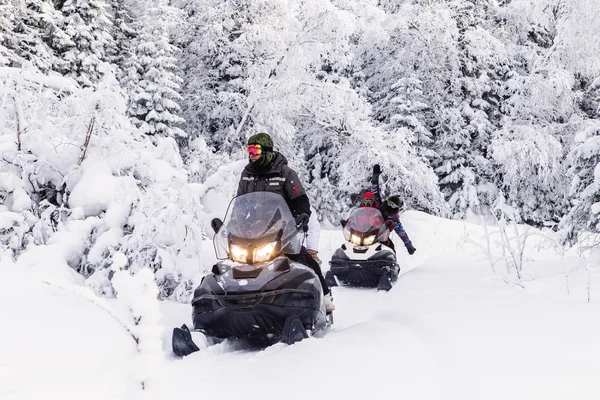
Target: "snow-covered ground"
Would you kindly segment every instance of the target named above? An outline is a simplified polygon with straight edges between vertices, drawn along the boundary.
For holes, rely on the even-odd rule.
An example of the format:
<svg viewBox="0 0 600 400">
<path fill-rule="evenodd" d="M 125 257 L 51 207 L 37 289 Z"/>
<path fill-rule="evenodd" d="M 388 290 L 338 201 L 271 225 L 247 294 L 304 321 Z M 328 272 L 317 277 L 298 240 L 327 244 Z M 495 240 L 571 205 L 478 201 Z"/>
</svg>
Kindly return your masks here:
<svg viewBox="0 0 600 400">
<path fill-rule="evenodd" d="M 411 257 L 398 245 L 403 274 L 389 294 L 364 289 L 336 288 L 334 294 L 336 307 L 334 328 L 322 339 L 313 338 L 291 346 L 279 344 L 263 350 L 239 349 L 227 341 L 179 360 L 170 353 L 170 332 L 173 326 L 190 323 L 190 305 L 165 302 L 161 304 L 165 356 L 162 371 L 147 387 L 145 398 L 259 399 L 275 397 L 289 399 L 367 399 L 376 398 L 435 399 L 600 399 L 600 276 L 585 269 L 574 252 L 559 256 L 538 236 L 529 238 L 521 283 L 498 261 L 494 274 L 485 253 L 485 231 L 481 225 L 441 219 L 417 212 L 406 212 L 403 222 L 418 251 Z M 118 313 L 118 301 L 98 299 L 73 282 L 55 281 L 37 271 L 4 260 L 0 264 L 0 296 L 2 328 L 0 332 L 0 399 L 129 399 L 143 394 L 134 378 L 136 347 L 133 339 L 111 313 Z M 321 256 L 326 262 L 342 240 L 341 231 L 325 230 L 321 238 Z M 493 256 L 501 255 L 501 244 L 492 242 Z"/>
</svg>

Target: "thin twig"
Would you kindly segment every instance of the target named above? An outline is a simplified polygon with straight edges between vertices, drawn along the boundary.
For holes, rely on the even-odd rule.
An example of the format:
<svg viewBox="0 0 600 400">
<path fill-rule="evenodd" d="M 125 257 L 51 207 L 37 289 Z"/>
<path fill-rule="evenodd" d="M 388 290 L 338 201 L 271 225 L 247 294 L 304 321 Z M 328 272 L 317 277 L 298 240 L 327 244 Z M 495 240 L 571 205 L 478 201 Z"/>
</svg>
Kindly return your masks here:
<svg viewBox="0 0 600 400">
<path fill-rule="evenodd" d="M 16 125 L 17 129 L 17 151 L 21 152 L 21 119 L 22 113 L 16 96 L 13 96 L 13 100 L 15 104 Z"/>
<path fill-rule="evenodd" d="M 77 165 L 79 165 L 80 166 L 85 158 L 94 128 L 96 116 L 96 113 L 99 108 L 99 102 L 95 105 L 94 111 L 92 117 L 89 124 L 88 125 L 85 142 L 83 147 L 83 151 L 78 161 Z"/>
<path fill-rule="evenodd" d="M 118 322 L 122 327 L 132 338 L 136 344 L 139 344 L 139 339 L 133 332 L 127 324 L 111 309 L 90 296 L 88 296 L 61 285 L 54 282 L 46 281 L 42 281 L 49 286 L 56 288 L 68 293 L 75 295 L 88 301 L 92 304 L 98 307 L 106 312 Z"/>
</svg>

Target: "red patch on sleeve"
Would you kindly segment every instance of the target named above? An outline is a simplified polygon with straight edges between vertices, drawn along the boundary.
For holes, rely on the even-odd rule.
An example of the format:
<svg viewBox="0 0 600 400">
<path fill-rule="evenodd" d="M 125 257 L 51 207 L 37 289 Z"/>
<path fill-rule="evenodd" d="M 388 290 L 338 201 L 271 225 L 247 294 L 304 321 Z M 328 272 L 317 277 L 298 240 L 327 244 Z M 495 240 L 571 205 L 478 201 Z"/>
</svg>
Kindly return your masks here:
<svg viewBox="0 0 600 400">
<path fill-rule="evenodd" d="M 300 191 L 298 189 L 295 184 L 293 184 L 293 188 L 296 194 L 299 195 L 300 195 Z"/>
</svg>

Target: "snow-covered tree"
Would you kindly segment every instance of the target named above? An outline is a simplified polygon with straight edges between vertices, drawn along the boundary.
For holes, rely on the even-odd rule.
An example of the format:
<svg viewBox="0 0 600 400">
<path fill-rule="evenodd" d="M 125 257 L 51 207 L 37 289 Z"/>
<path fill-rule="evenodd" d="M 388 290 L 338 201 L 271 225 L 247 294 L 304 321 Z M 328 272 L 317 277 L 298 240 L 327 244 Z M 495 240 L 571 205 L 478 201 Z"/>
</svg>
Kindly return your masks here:
<svg viewBox="0 0 600 400">
<path fill-rule="evenodd" d="M 547 128 L 543 129 L 530 125 L 514 125 L 510 124 L 500 131 L 490 146 L 490 152 L 494 162 L 495 180 L 501 192 L 502 203 L 512 206 L 519 220 L 536 225 L 554 221 L 556 223 L 560 218 L 564 202 L 564 167 L 563 163 L 564 153 L 563 147 L 553 131 Z M 517 217 L 513 215 L 512 220 Z"/>
<path fill-rule="evenodd" d="M 44 72 L 49 72 L 55 62 L 55 56 L 48 45 L 55 40 L 67 40 L 66 35 L 61 29 L 62 15 L 54 7 L 51 0 L 11 0 L 0 6 L 0 65 L 16 67 L 30 65 Z"/>
<path fill-rule="evenodd" d="M 247 27 L 256 22 L 258 18 L 252 14 L 252 2 L 241 1 L 191 0 L 180 0 L 180 6 L 186 13 L 188 26 L 178 36 L 178 43 L 181 48 L 180 66 L 183 73 L 184 83 L 182 87 L 183 103 L 183 116 L 186 120 L 185 129 L 192 140 L 196 137 L 203 137 L 209 146 L 227 153 L 232 149 L 241 145 L 242 139 L 232 137 L 241 119 L 246 103 L 247 94 L 243 86 L 244 76 L 248 74 L 247 65 L 252 62 L 267 62 L 258 55 L 252 61 L 251 49 L 247 49 L 244 40 Z"/>
<path fill-rule="evenodd" d="M 174 138 L 158 138 L 153 146 L 125 117 L 126 107 L 115 78 L 109 75 L 94 89 L 79 89 L 73 80 L 34 74 L 24 74 L 18 69 L 0 69 L 0 96 L 2 107 L 0 114 L 0 150 L 2 154 L 0 169 L 3 183 L 0 188 L 3 204 L 0 208 L 0 220 L 4 230 L 0 241 L 17 257 L 27 246 L 40 245 L 53 246 L 72 268 L 89 279 L 88 283 L 98 293 L 113 294 L 108 270 L 111 253 L 119 250 L 127 255 L 130 269 L 136 271 L 144 267 L 152 268 L 156 273 L 161 297 L 183 298 L 188 295 L 189 283 L 195 272 L 204 268 L 197 260 L 197 242 L 203 231 L 202 207 L 187 184 L 187 177 Z M 193 273 L 182 273 L 181 265 L 194 264 Z"/>
<path fill-rule="evenodd" d="M 127 61 L 127 75 L 124 82 L 128 88 L 130 100 L 129 113 L 139 130 L 148 135 L 156 135 L 172 137 L 181 137 L 186 135 L 178 126 L 185 121 L 179 115 L 181 109 L 178 102 L 182 99 L 178 92 L 180 87 L 181 79 L 178 75 L 176 54 L 178 50 L 170 41 L 170 32 L 177 22 L 177 10 L 167 4 L 166 0 L 155 0 L 143 11 L 136 24 L 138 34 L 134 41 L 134 53 L 131 60 Z"/>
<path fill-rule="evenodd" d="M 426 159 L 432 159 L 436 157 L 435 152 L 431 149 L 433 142 L 432 133 L 425 124 L 425 112 L 430 107 L 423 101 L 426 101 L 422 88 L 422 81 L 414 77 L 402 77 L 396 83 L 391 86 L 390 98 L 388 101 L 390 114 L 386 120 L 388 130 L 397 132 L 397 134 L 405 136 L 410 144 L 414 147 L 419 155 Z"/>
<path fill-rule="evenodd" d="M 101 80 L 106 71 L 102 64 L 109 60 L 109 54 L 115 53 L 115 43 L 112 34 L 112 22 L 106 2 L 102 0 L 66 0 L 62 5 L 61 10 L 64 16 L 61 27 L 67 37 L 55 37 L 52 44 L 57 54 L 58 60 L 54 68 L 63 75 L 75 78 L 83 87 L 93 87 Z"/>
<path fill-rule="evenodd" d="M 561 227 L 565 240 L 573 244 L 577 241 L 581 233 L 586 232 L 600 233 L 600 125 L 596 122 L 586 129 L 579 133 L 575 139 L 575 145 L 568 155 L 567 160 L 569 167 L 569 176 L 571 180 L 568 194 L 570 207 L 568 212 L 561 222 Z"/>
<path fill-rule="evenodd" d="M 114 13 L 113 30 L 113 35 L 115 42 L 115 49 L 109 49 L 108 58 L 110 63 L 114 65 L 116 75 L 118 80 L 123 83 L 122 86 L 126 86 L 125 74 L 129 64 L 132 60 L 134 55 L 134 46 L 137 33 L 134 27 L 135 19 L 136 15 L 133 10 L 138 4 L 131 1 L 133 0 L 109 0 L 109 4 Z"/>
</svg>

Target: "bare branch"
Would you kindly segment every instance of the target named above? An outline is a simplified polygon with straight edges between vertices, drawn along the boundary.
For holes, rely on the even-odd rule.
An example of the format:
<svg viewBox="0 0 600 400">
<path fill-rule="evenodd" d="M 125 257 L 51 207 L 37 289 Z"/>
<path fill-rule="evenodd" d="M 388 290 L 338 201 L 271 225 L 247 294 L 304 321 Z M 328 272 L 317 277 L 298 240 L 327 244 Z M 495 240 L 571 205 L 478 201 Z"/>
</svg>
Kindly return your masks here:
<svg viewBox="0 0 600 400">
<path fill-rule="evenodd" d="M 22 112 L 20 104 L 18 101 L 16 96 L 13 96 L 13 100 L 15 104 L 16 125 L 17 129 L 17 151 L 21 152 L 21 124 Z"/>
<path fill-rule="evenodd" d="M 80 166 L 85 158 L 94 128 L 97 110 L 99 109 L 99 102 L 95 105 L 94 111 L 92 117 L 89 124 L 88 125 L 85 142 L 84 144 L 82 153 L 78 161 L 77 165 L 79 165 Z"/>
<path fill-rule="evenodd" d="M 125 331 L 129 334 L 136 344 L 139 344 L 139 338 L 135 335 L 127 324 L 111 309 L 107 305 L 103 304 L 95 298 L 89 295 L 71 289 L 67 287 L 61 285 L 54 282 L 46 281 L 42 281 L 49 286 L 56 288 L 84 299 L 108 313 L 112 317 L 119 323 Z"/>
</svg>

